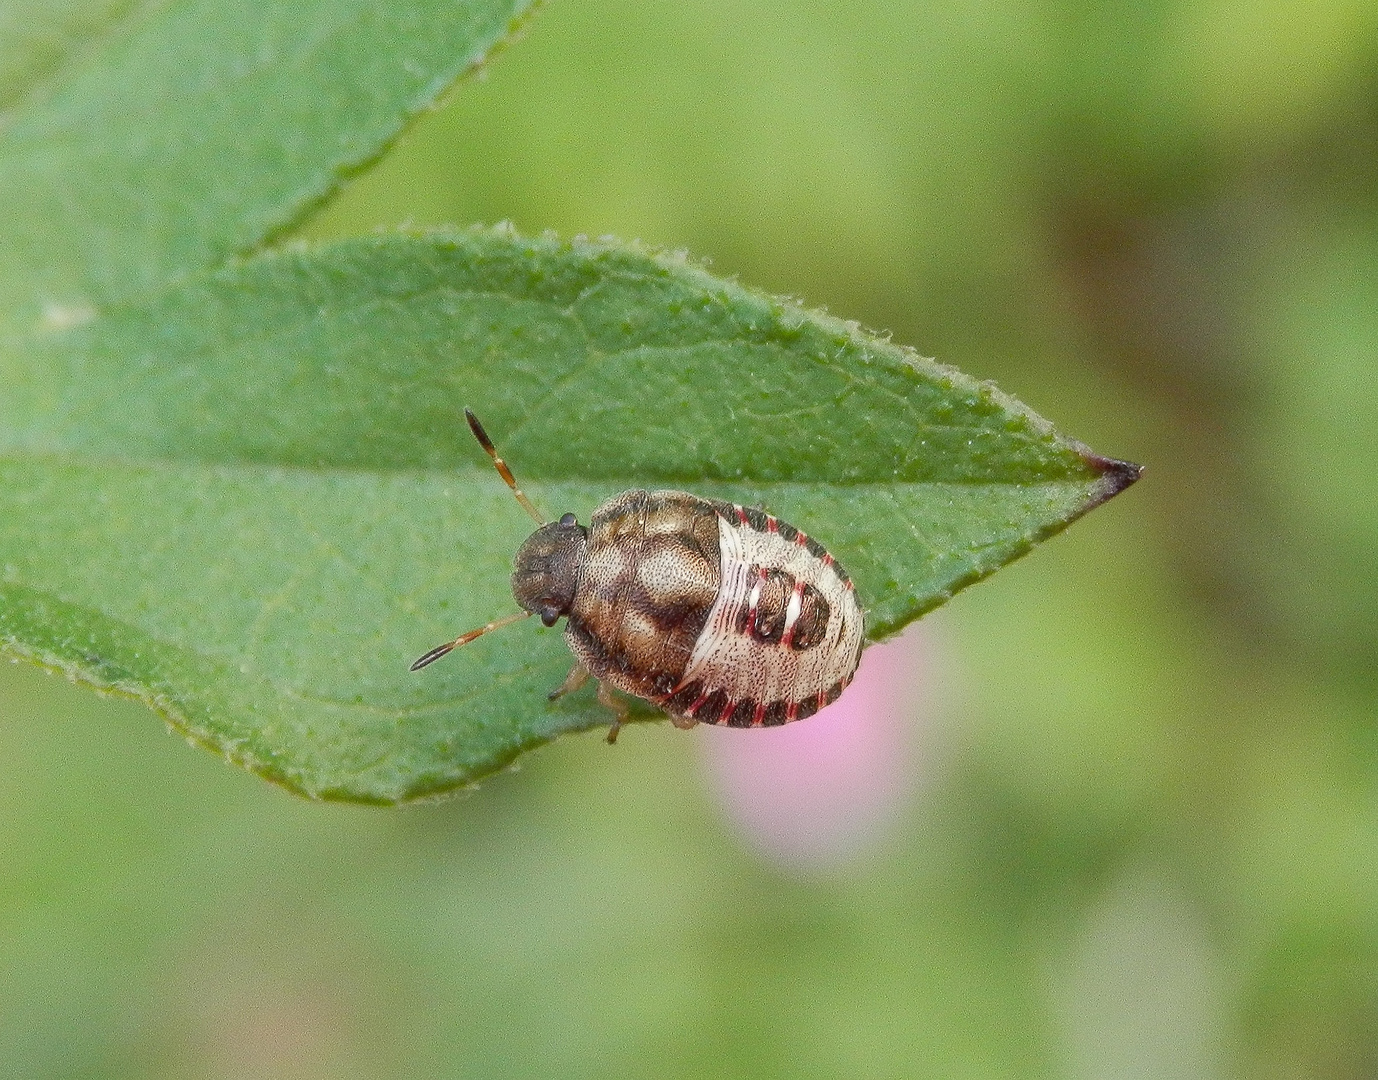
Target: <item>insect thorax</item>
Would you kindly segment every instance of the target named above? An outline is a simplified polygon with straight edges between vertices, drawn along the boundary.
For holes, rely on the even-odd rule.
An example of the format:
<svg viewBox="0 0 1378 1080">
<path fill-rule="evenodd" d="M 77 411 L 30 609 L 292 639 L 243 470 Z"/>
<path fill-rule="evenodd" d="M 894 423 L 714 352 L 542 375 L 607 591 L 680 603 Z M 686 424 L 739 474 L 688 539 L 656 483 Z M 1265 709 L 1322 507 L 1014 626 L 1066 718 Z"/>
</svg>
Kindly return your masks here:
<svg viewBox="0 0 1378 1080">
<path fill-rule="evenodd" d="M 719 520 L 710 503 L 685 493 L 632 490 L 615 497 L 596 509 L 589 526 L 588 544 L 565 636 L 572 651 L 594 675 L 638 696 L 654 699 L 671 691 L 678 682 L 694 649 L 719 588 Z"/>
</svg>

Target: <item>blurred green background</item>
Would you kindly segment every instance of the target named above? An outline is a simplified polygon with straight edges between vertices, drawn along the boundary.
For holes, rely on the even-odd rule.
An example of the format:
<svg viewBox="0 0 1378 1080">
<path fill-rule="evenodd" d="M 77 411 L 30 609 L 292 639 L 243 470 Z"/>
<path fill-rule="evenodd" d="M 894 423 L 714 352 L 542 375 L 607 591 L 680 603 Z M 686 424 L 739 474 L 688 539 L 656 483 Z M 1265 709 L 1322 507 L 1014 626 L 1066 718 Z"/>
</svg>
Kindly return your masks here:
<svg viewBox="0 0 1378 1080">
<path fill-rule="evenodd" d="M 1012 392 L 1097 450 L 1148 464 L 1140 485 L 929 619 L 909 643 L 918 675 L 892 692 L 911 712 L 916 777 L 850 855 L 817 864 L 771 854 L 704 762 L 709 732 L 638 726 L 610 752 L 595 734 L 560 741 L 462 799 L 397 811 L 305 804 L 170 738 L 153 715 L 15 665 L 0 672 L 0 1073 L 20 1077 L 1371 1077 L 1378 1073 L 1378 379 L 1378 7 L 1369 0 L 1151 0 L 1135 3 L 552 0 L 527 32 L 304 230 L 317 238 L 391 225 L 513 221 L 521 231 L 630 237 L 712 258 L 716 270 L 860 321 Z"/>
</svg>

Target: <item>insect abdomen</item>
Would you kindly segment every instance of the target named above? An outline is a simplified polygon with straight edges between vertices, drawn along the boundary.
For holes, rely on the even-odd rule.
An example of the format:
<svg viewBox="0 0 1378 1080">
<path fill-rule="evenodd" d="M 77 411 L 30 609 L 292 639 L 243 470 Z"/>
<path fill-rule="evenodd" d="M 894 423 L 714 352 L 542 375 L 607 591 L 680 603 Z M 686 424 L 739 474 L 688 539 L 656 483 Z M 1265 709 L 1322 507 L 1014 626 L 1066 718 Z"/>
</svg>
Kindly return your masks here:
<svg viewBox="0 0 1378 1080">
<path fill-rule="evenodd" d="M 711 503 L 719 519 L 721 588 L 679 685 L 661 704 L 668 712 L 706 722 L 736 726 L 771 726 L 808 717 L 836 699 L 854 676 L 863 642 L 863 618 L 849 578 L 823 546 L 792 526 L 758 510 L 727 503 Z"/>
</svg>

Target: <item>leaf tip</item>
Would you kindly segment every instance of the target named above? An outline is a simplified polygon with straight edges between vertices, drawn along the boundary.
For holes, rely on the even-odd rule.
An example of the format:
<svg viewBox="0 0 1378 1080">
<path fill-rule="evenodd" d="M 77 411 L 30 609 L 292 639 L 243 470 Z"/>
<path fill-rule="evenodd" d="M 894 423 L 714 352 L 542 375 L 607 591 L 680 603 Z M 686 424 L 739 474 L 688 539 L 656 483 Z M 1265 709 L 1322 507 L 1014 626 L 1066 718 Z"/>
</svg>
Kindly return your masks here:
<svg viewBox="0 0 1378 1080">
<path fill-rule="evenodd" d="M 1119 494 L 1138 480 L 1144 470 L 1143 466 L 1127 461 L 1102 456 L 1083 449 L 1082 456 L 1084 461 L 1101 475 L 1096 483 L 1087 510 L 1093 509 Z"/>
</svg>

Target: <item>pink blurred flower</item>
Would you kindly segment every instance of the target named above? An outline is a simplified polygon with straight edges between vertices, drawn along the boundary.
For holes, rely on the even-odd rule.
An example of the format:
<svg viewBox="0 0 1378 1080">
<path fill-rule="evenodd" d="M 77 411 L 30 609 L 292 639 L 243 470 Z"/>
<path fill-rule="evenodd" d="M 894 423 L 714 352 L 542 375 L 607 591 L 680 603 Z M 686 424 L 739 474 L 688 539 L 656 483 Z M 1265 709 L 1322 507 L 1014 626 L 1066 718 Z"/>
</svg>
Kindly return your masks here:
<svg viewBox="0 0 1378 1080">
<path fill-rule="evenodd" d="M 808 720 L 770 729 L 700 728 L 704 763 L 726 812 L 752 845 L 778 861 L 799 866 L 828 867 L 844 863 L 877 843 L 909 804 L 922 768 L 938 699 L 933 690 L 935 651 L 930 629 L 914 624 L 895 640 L 866 649 L 855 680 L 839 701 Z"/>
</svg>

